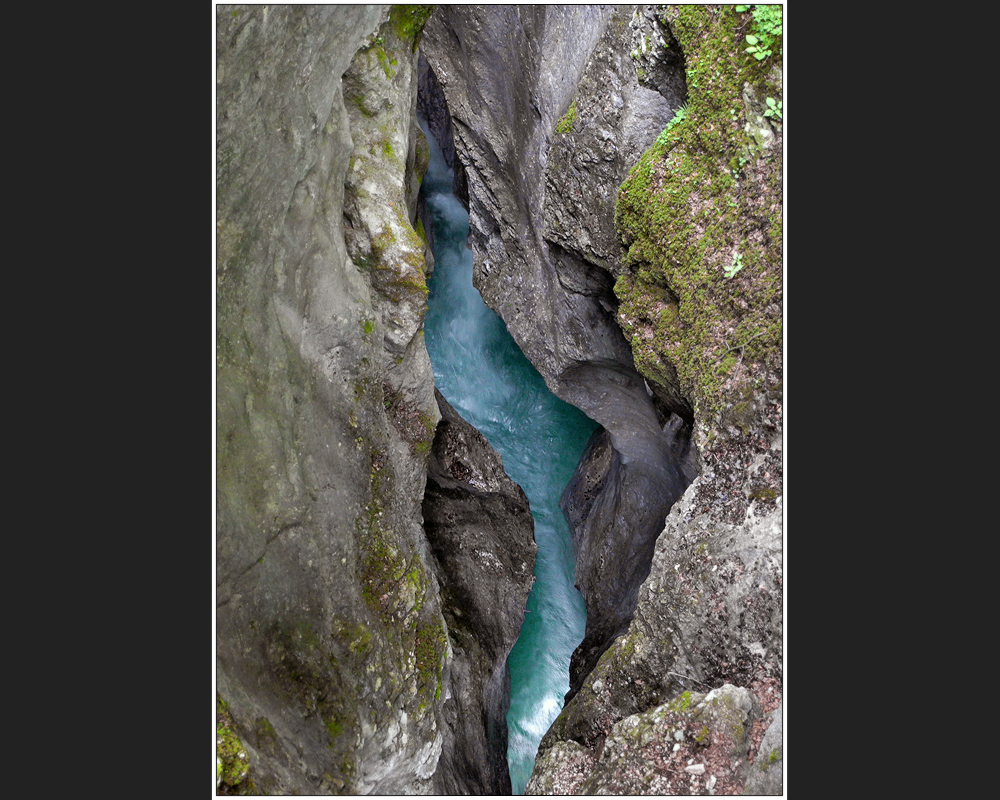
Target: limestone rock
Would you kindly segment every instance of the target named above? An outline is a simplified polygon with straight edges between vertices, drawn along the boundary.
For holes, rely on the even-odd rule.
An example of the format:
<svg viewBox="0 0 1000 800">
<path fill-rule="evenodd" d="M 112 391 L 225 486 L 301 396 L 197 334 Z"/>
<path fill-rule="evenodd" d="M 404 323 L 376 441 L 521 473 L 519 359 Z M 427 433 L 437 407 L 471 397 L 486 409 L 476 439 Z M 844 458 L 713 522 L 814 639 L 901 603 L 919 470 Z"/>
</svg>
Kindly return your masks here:
<svg viewBox="0 0 1000 800">
<path fill-rule="evenodd" d="M 757 502 L 752 502 L 741 525 L 724 524 L 696 511 L 702 477 L 698 477 L 672 509 L 656 545 L 649 576 L 642 584 L 634 617 L 626 631 L 604 652 L 576 695 L 571 698 L 540 744 L 540 759 L 559 742 L 574 741 L 585 747 L 593 758 L 618 721 L 647 712 L 682 693 L 730 683 L 751 689 L 758 707 L 779 699 L 782 676 L 782 574 L 781 505 L 758 515 Z"/>
</svg>

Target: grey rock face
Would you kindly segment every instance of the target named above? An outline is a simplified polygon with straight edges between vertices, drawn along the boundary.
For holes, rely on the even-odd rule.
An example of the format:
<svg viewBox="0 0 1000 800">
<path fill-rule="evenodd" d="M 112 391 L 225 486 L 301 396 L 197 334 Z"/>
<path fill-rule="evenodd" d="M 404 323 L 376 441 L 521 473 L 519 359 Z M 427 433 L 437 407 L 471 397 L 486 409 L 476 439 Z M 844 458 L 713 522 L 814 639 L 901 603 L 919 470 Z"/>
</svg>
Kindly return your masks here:
<svg viewBox="0 0 1000 800">
<path fill-rule="evenodd" d="M 779 704 L 778 708 L 773 712 L 772 721 L 767 729 L 755 760 L 755 767 L 751 770 L 743 791 L 744 795 L 761 795 L 770 796 L 783 794 L 783 707 Z"/>
<path fill-rule="evenodd" d="M 454 655 L 447 666 L 451 695 L 445 699 L 444 717 L 453 734 L 448 738 L 436 778 L 441 794 L 461 794 L 480 791 L 489 794 L 510 794 L 511 786 L 507 763 L 507 735 L 506 718 L 510 697 L 507 657 L 519 634 L 532 584 L 536 548 L 533 535 L 534 525 L 523 490 L 504 473 L 500 455 L 437 393 L 442 415 L 434 441 L 423 508 L 427 535 L 442 593 L 443 608 Z"/>
<path fill-rule="evenodd" d="M 589 6 L 449 6 L 440 8 L 427 25 L 421 45 L 450 108 L 456 152 L 467 177 L 475 285 L 557 396 L 577 406 L 606 429 L 616 469 L 595 482 L 593 508 L 600 516 L 577 521 L 577 537 L 582 544 L 576 577 L 588 604 L 587 637 L 574 658 L 573 691 L 612 637 L 626 626 L 665 514 L 694 474 L 674 461 L 675 450 L 688 450 L 687 420 L 670 421 L 674 410 L 655 403 L 634 367 L 631 352 L 615 321 L 616 304 L 609 270 L 621 256 L 613 225 L 615 192 L 632 164 L 672 117 L 671 105 L 658 93 L 639 86 L 629 58 L 631 7 Z M 597 585 L 614 585 L 614 592 L 592 590 Z"/>
<path fill-rule="evenodd" d="M 697 503 L 703 478 L 698 476 L 672 509 L 656 545 L 650 572 L 639 593 L 634 617 L 626 632 L 608 648 L 542 740 L 535 771 L 555 770 L 555 774 L 532 776 L 532 782 L 568 781 L 557 759 L 545 755 L 559 743 L 574 742 L 583 748 L 573 768 L 581 780 L 570 788 L 570 793 L 606 793 L 611 777 L 593 778 L 589 769 L 581 766 L 584 754 L 591 759 L 596 774 L 599 753 L 619 721 L 646 712 L 683 693 L 731 684 L 750 688 L 759 709 L 772 700 L 774 688 L 780 689 L 782 674 L 782 557 L 780 498 L 775 509 L 757 514 L 764 501 L 752 501 L 741 525 L 727 524 L 698 513 Z M 770 758 L 762 745 L 759 754 L 743 753 L 744 765 L 756 754 L 754 769 L 719 774 L 737 790 L 760 769 L 760 758 Z M 664 785 L 646 789 L 630 784 L 635 793 L 682 793 L 674 782 L 669 792 Z"/>
<path fill-rule="evenodd" d="M 632 46 L 630 54 L 636 65 L 636 72 L 640 85 L 657 92 L 667 101 L 671 108 L 678 108 L 687 102 L 687 88 L 683 72 L 684 57 L 680 46 L 669 27 L 663 23 L 661 16 L 664 6 L 651 5 L 638 6 L 629 23 Z"/>
<path fill-rule="evenodd" d="M 461 740 L 479 725 L 479 740 L 497 741 L 497 698 L 516 611 L 491 619 L 480 642 L 472 625 L 450 638 L 445 614 L 456 617 L 452 605 L 442 603 L 439 577 L 455 578 L 449 559 L 435 557 L 422 525 L 427 466 L 439 413 L 422 332 L 426 295 L 424 245 L 414 230 L 417 188 L 427 157 L 414 117 L 417 80 L 413 31 L 394 23 L 385 6 L 218 6 L 217 521 L 217 687 L 246 750 L 258 792 L 275 794 L 434 793 L 458 759 L 480 757 L 479 743 L 464 753 Z M 512 576 L 480 574 L 482 596 L 523 606 L 523 592 L 510 590 Z M 495 509 L 520 519 L 494 550 L 523 537 L 524 511 L 514 503 Z M 465 784 L 446 783 L 466 794 L 489 791 L 484 772 L 468 771 Z M 469 454 L 470 469 L 491 475 L 497 464 L 481 451 Z M 464 731 L 456 728 L 450 704 L 462 701 L 470 711 Z M 517 569 L 529 560 L 519 545 Z"/>
<path fill-rule="evenodd" d="M 626 718 L 612 726 L 596 754 L 588 753 L 573 742 L 561 743 L 563 748 L 554 747 L 539 760 L 525 794 L 544 794 L 547 787 L 558 787 L 563 794 L 594 795 L 675 795 L 730 794 L 744 784 L 750 768 L 747 761 L 752 725 L 761 716 L 760 704 L 750 691 L 727 684 L 708 693 L 687 693 L 671 702 Z M 566 748 L 575 758 L 565 758 Z"/>
</svg>

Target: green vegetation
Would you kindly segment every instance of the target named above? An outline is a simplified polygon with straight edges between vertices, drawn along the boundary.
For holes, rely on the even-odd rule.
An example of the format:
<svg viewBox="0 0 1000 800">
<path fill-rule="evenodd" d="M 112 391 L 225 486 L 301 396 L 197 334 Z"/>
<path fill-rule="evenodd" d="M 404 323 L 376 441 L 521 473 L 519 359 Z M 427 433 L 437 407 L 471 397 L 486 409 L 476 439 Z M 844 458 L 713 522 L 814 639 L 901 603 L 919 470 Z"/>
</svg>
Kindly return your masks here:
<svg viewBox="0 0 1000 800">
<path fill-rule="evenodd" d="M 260 717 L 257 721 L 257 726 L 256 731 L 259 740 L 266 739 L 277 739 L 277 734 L 273 726 L 266 717 Z"/>
<path fill-rule="evenodd" d="M 333 747 L 343 730 L 343 722 L 333 717 L 323 718 L 324 725 L 328 732 L 330 739 L 329 747 Z"/>
<path fill-rule="evenodd" d="M 673 117 L 658 137 L 656 143 L 661 146 L 666 146 L 672 140 L 669 134 L 672 129 L 684 121 L 687 117 L 687 107 L 683 106 L 675 112 Z"/>
<path fill-rule="evenodd" d="M 229 712 L 227 704 L 217 693 L 217 783 L 221 782 L 234 789 L 236 794 L 246 794 L 255 793 L 254 781 L 250 776 L 250 764 L 247 752 L 235 729 L 235 724 Z"/>
<path fill-rule="evenodd" d="M 743 268 L 742 255 L 737 252 L 734 255 L 732 264 L 724 268 L 724 271 L 727 278 L 731 278 Z"/>
<path fill-rule="evenodd" d="M 691 695 L 690 691 L 684 691 L 676 698 L 668 704 L 669 710 L 679 713 L 686 711 L 691 706 Z"/>
<path fill-rule="evenodd" d="M 422 31 L 435 6 L 431 5 L 393 5 L 390 10 L 389 21 L 396 35 L 405 42 L 412 41 L 412 47 L 414 51 L 417 49 Z"/>
<path fill-rule="evenodd" d="M 398 62 L 395 57 L 389 55 L 382 45 L 383 40 L 381 36 L 376 39 L 376 55 L 382 67 L 387 79 L 391 79 L 395 76 L 390 66 L 397 66 Z"/>
<path fill-rule="evenodd" d="M 556 124 L 556 131 L 561 134 L 565 134 L 572 131 L 577 114 L 577 105 L 575 97 L 566 113 Z"/>
<path fill-rule="evenodd" d="M 443 628 L 438 619 L 417 624 L 414 646 L 415 663 L 418 673 L 418 687 L 425 693 L 419 707 L 421 711 L 427 708 L 431 686 L 435 700 L 440 698 L 442 676 L 447 645 L 447 637 Z"/>
<path fill-rule="evenodd" d="M 371 499 L 356 523 L 361 560 L 360 576 L 363 599 L 390 646 L 386 652 L 399 652 L 405 660 L 392 666 L 392 674 L 404 676 L 410 673 L 406 663 L 410 657 L 416 673 L 414 677 L 419 696 L 417 712 L 422 712 L 431 704 L 431 698 L 439 698 L 447 645 L 447 638 L 437 605 L 427 602 L 430 579 L 419 554 L 405 552 L 394 531 L 383 523 L 392 494 L 393 473 L 385 452 L 372 448 L 370 452 L 371 469 L 370 476 Z M 371 653 L 372 637 L 347 624 L 335 631 L 342 641 L 345 635 L 353 641 L 348 647 L 358 656 Z"/>
<path fill-rule="evenodd" d="M 752 15 L 754 20 L 753 33 L 746 35 L 745 40 L 749 46 L 744 51 L 753 55 L 758 61 L 762 61 L 772 54 L 777 41 L 783 34 L 783 11 L 781 5 L 737 5 L 734 10 L 738 13 L 743 13 L 752 8 Z"/>
<path fill-rule="evenodd" d="M 352 653 L 358 656 L 366 656 L 373 648 L 373 638 L 370 630 L 362 624 L 352 623 L 338 620 L 333 623 L 333 633 L 334 639 L 344 646 Z"/>
<path fill-rule="evenodd" d="M 766 102 L 767 108 L 764 112 L 764 117 L 773 117 L 780 121 L 782 120 L 783 116 L 782 105 L 782 101 L 775 101 L 772 97 L 767 97 Z"/>
<path fill-rule="evenodd" d="M 768 61 L 746 58 L 741 31 L 747 20 L 728 6 L 717 10 L 698 5 L 671 6 L 662 17 L 684 50 L 688 78 L 688 102 L 634 167 L 618 192 L 615 223 L 626 250 L 614 289 L 620 301 L 618 321 L 631 344 L 637 367 L 646 379 L 688 399 L 698 419 L 710 428 L 732 398 L 747 386 L 764 391 L 780 381 L 782 326 L 782 152 L 773 129 L 759 132 L 764 97 L 780 97 L 780 47 Z"/>
</svg>

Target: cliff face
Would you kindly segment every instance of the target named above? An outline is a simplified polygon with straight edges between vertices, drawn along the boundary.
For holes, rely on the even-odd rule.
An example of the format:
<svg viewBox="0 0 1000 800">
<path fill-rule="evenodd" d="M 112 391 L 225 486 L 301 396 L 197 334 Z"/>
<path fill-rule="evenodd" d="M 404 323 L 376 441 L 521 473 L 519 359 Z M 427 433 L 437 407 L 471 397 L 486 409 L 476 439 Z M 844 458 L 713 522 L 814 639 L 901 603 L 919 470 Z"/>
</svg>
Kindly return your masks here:
<svg viewBox="0 0 1000 800">
<path fill-rule="evenodd" d="M 738 12 L 727 6 L 656 6 L 639 13 L 653 32 L 632 50 L 641 79 L 670 91 L 663 64 L 681 58 L 688 100 L 630 171 L 618 193 L 615 222 L 625 250 L 614 271 L 618 321 L 630 343 L 637 367 L 659 400 L 682 414 L 690 407 L 701 460 L 700 475 L 673 506 L 656 543 L 652 563 L 627 630 L 610 645 L 543 740 L 528 794 L 557 790 L 565 793 L 680 794 L 781 792 L 782 579 L 781 124 L 781 13 L 775 5 Z M 769 52 L 763 59 L 746 52 L 750 36 Z"/>
<path fill-rule="evenodd" d="M 426 162 L 426 143 L 415 124 L 416 42 L 428 8 L 375 6 L 217 7 L 218 128 L 217 397 L 217 687 L 220 698 L 220 730 L 250 768 L 226 770 L 224 791 L 247 791 L 249 780 L 267 794 L 503 792 L 502 775 L 455 766 L 504 750 L 495 719 L 503 720 L 502 688 L 506 655 L 517 637 L 533 570 L 532 526 L 521 496 L 483 442 L 463 458 L 489 486 L 466 494 L 496 507 L 490 523 L 452 522 L 450 534 L 428 539 L 422 520 L 449 514 L 460 486 L 446 499 L 439 489 L 425 496 L 429 459 L 446 457 L 434 437 L 440 414 L 421 330 L 426 303 L 424 243 L 414 229 L 417 187 Z M 461 596 L 469 576 L 452 568 L 453 541 L 471 526 L 483 549 L 503 549 L 510 557 L 478 577 L 484 592 L 493 582 L 504 599 L 471 632 L 454 623 L 454 600 L 442 599 L 442 585 Z"/>
</svg>

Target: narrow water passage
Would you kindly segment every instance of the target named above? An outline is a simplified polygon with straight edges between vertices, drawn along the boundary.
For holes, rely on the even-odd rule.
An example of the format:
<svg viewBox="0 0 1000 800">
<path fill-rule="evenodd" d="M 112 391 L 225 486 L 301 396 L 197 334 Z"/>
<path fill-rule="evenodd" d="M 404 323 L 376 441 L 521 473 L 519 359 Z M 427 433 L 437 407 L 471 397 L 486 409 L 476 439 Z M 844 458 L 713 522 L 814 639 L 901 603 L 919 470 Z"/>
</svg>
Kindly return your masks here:
<svg viewBox="0 0 1000 800">
<path fill-rule="evenodd" d="M 527 494 L 534 520 L 537 546 L 535 577 L 521 634 L 508 660 L 511 673 L 511 706 L 507 717 L 509 733 L 508 761 L 514 795 L 524 793 L 540 740 L 561 709 L 569 687 L 568 668 L 571 655 L 584 636 L 586 617 L 584 601 L 573 585 L 574 555 L 568 526 L 558 502 L 597 423 L 553 395 L 510 336 L 502 319 L 485 305 L 472 283 L 473 256 L 467 245 L 468 215 L 452 192 L 452 175 L 435 140 L 423 126 L 431 147 L 430 165 L 420 189 L 432 214 L 435 266 L 431 279 L 424 334 L 438 389 L 463 416 L 478 429 L 501 455 L 505 469 Z"/>
</svg>

